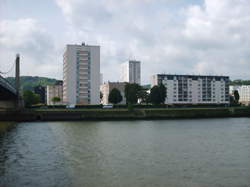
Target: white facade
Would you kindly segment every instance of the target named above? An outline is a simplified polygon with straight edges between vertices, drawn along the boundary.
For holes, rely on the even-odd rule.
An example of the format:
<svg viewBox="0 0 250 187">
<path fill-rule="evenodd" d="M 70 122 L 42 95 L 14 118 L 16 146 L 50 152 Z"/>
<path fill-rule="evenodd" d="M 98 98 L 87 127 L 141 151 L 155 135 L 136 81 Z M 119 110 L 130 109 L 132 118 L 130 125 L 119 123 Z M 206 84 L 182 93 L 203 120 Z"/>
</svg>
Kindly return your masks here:
<svg viewBox="0 0 250 187">
<path fill-rule="evenodd" d="M 152 82 L 151 86 L 158 85 L 162 83 L 166 88 L 166 92 L 167 94 L 165 102 L 167 104 L 229 104 L 229 77 L 223 76 L 207 76 L 185 75 L 176 75 L 158 74 L 152 76 Z"/>
<path fill-rule="evenodd" d="M 103 75 L 104 74 L 100 73 L 100 85 L 104 84 L 103 83 Z"/>
<path fill-rule="evenodd" d="M 233 91 L 236 90 L 238 91 L 240 97 L 239 102 L 243 104 L 249 105 L 250 103 L 250 85 L 236 85 L 234 86 L 230 86 L 230 93 L 233 94 Z"/>
<path fill-rule="evenodd" d="M 133 61 L 129 60 L 131 61 L 126 62 L 121 65 L 122 72 L 121 76 L 121 80 L 122 82 L 135 83 L 140 84 L 141 82 L 141 62 L 139 61 Z"/>
<path fill-rule="evenodd" d="M 99 89 L 100 83 L 100 46 L 91 46 L 83 44 L 81 45 L 67 45 L 64 53 L 63 60 L 63 82 L 64 80 L 63 89 L 63 101 L 68 104 L 72 105 L 79 104 L 100 104 L 100 93 Z"/>
<path fill-rule="evenodd" d="M 59 97 L 61 101 L 57 103 L 62 103 L 63 97 L 63 88 L 62 84 L 56 84 L 54 85 L 47 85 L 46 88 L 46 97 L 47 105 L 52 105 L 57 104 L 53 102 L 52 99 L 55 97 Z"/>
<path fill-rule="evenodd" d="M 109 104 L 108 98 L 109 96 L 109 94 L 113 88 L 117 88 L 120 92 L 122 96 L 122 101 L 118 104 L 126 104 L 125 91 L 125 87 L 126 83 L 122 82 L 107 82 L 109 83 L 105 83 L 101 85 L 100 89 L 102 94 L 102 98 L 101 103 L 105 105 Z"/>
</svg>

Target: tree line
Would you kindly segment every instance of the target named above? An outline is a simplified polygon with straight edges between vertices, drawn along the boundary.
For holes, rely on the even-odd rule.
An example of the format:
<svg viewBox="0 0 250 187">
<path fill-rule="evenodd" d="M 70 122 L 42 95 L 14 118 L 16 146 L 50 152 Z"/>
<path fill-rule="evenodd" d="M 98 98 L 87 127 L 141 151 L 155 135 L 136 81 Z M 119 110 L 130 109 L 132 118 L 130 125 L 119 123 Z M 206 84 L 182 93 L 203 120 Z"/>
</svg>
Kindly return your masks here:
<svg viewBox="0 0 250 187">
<path fill-rule="evenodd" d="M 40 95 L 33 92 L 34 91 L 28 90 L 24 90 L 23 93 L 23 98 L 25 106 L 25 107 L 29 107 L 33 105 L 39 104 L 41 101 Z M 60 102 L 61 100 L 61 98 L 59 97 L 55 97 L 51 98 L 51 100 L 54 104 Z"/>
<path fill-rule="evenodd" d="M 151 88 L 149 94 L 148 91 L 150 89 L 146 89 L 139 85 L 134 83 L 133 84 L 129 83 L 128 82 L 125 86 L 125 92 L 126 104 L 135 104 L 139 103 L 148 104 L 150 103 L 156 105 L 163 104 L 165 103 L 166 95 L 166 88 L 163 84 L 157 85 Z M 123 99 L 123 98 L 120 91 L 116 88 L 115 88 L 111 90 L 111 91 L 108 99 L 109 103 L 116 104 L 120 103 Z M 230 105 L 239 104 L 240 96 L 237 90 L 234 90 L 233 94 L 231 95 L 230 96 Z"/>
<path fill-rule="evenodd" d="M 156 105 L 165 103 L 166 93 L 166 89 L 164 85 L 163 84 L 157 85 L 153 87 L 150 89 L 150 93 L 148 93 L 148 89 L 143 88 L 143 87 L 138 84 L 134 83 L 127 83 L 125 86 L 124 92 L 125 94 L 126 104 L 134 104 L 141 103 L 147 104 L 151 103 Z M 119 89 L 115 88 L 114 88 L 110 91 L 108 99 L 109 103 L 116 104 L 120 103 L 123 99 L 122 95 Z"/>
<path fill-rule="evenodd" d="M 165 103 L 166 95 L 166 88 L 163 84 L 157 85 L 156 85 L 150 89 L 150 93 L 149 94 L 149 89 L 143 87 L 138 84 L 134 83 L 127 83 L 125 86 L 124 92 L 125 94 L 126 104 L 138 104 L 136 103 L 145 104 L 151 104 L 156 105 L 163 104 Z M 23 93 L 23 98 L 27 107 L 30 107 L 31 105 L 38 104 L 40 101 L 40 95 L 36 94 L 33 92 L 29 90 L 25 90 Z M 119 89 L 115 88 L 113 88 L 109 94 L 108 101 L 113 104 L 117 104 L 121 102 L 124 99 Z M 237 90 L 234 90 L 233 95 L 230 96 L 230 104 L 238 104 L 240 98 L 239 94 Z M 59 102 L 62 100 L 58 97 L 55 97 L 51 99 L 53 103 Z"/>
<path fill-rule="evenodd" d="M 231 81 L 230 80 L 229 85 L 250 85 L 250 80 L 244 80 L 238 79 L 236 80 Z"/>
</svg>

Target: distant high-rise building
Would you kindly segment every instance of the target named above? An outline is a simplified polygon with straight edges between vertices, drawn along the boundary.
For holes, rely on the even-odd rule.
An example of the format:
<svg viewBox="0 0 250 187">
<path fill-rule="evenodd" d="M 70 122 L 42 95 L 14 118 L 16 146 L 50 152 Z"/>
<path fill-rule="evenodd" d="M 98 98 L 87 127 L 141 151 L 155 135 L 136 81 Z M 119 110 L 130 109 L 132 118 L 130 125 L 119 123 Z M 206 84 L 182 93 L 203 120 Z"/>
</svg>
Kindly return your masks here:
<svg viewBox="0 0 250 187">
<path fill-rule="evenodd" d="M 53 85 L 47 85 L 46 90 L 46 97 L 47 105 L 54 105 L 55 103 L 53 102 L 53 98 L 55 97 L 59 97 L 60 99 L 60 103 L 62 103 L 63 97 L 63 81 L 55 81 L 57 82 Z"/>
<path fill-rule="evenodd" d="M 100 46 L 92 46 L 83 44 L 81 45 L 67 45 L 63 57 L 63 101 L 68 104 L 100 104 L 100 89 L 99 91 L 100 85 Z"/>
<path fill-rule="evenodd" d="M 141 82 L 141 62 L 139 61 L 135 61 L 129 60 L 131 61 L 126 62 L 121 65 L 122 71 L 121 79 L 123 80 L 121 80 L 122 82 L 135 83 L 140 84 Z"/>
<path fill-rule="evenodd" d="M 166 98 L 165 103 L 168 104 L 229 104 L 229 76 L 212 76 L 190 75 L 178 75 L 162 74 L 152 75 L 152 87 L 156 85 L 163 84 L 166 88 Z"/>
</svg>

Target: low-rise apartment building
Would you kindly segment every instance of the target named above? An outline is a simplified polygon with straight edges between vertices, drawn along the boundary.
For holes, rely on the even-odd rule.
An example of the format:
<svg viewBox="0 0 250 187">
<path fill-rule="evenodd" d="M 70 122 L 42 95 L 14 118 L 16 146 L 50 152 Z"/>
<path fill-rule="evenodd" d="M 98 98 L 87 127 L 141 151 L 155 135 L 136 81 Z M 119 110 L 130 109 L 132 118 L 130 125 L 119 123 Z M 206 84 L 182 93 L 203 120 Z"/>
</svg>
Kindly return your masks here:
<svg viewBox="0 0 250 187">
<path fill-rule="evenodd" d="M 124 90 L 125 92 L 125 87 L 126 83 L 124 82 L 108 82 L 106 83 L 105 83 L 101 85 L 100 90 L 102 94 L 102 96 L 101 103 L 105 105 L 108 104 L 109 104 L 108 97 L 109 99 L 109 94 L 113 88 L 117 88 L 120 92 L 122 96 L 123 99 L 122 100 L 119 104 L 126 104 L 125 94 Z"/>
<path fill-rule="evenodd" d="M 46 99 L 47 105 L 52 105 L 57 104 L 55 103 L 54 103 L 52 99 L 55 97 L 59 97 L 60 98 L 60 102 L 58 102 L 58 103 L 62 103 L 63 97 L 63 81 L 58 81 L 53 85 L 47 85 L 46 88 Z"/>
<path fill-rule="evenodd" d="M 167 94 L 165 102 L 167 104 L 229 104 L 229 76 L 212 76 L 190 75 L 180 75 L 162 74 L 152 75 L 152 82 L 151 86 L 162 84 L 166 87 L 166 92 Z"/>
<path fill-rule="evenodd" d="M 240 97 L 239 102 L 243 104 L 248 105 L 250 104 L 250 85 L 233 85 L 235 86 L 230 86 L 230 94 L 233 94 L 233 91 L 236 90 L 238 91 Z"/>
</svg>

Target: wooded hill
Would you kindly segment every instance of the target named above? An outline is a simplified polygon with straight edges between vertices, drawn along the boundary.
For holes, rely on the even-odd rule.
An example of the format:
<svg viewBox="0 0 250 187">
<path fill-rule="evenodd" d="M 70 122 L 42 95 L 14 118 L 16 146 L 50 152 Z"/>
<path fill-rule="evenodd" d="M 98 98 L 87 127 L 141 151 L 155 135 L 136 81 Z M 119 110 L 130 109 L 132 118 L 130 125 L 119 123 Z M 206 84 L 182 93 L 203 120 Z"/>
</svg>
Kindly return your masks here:
<svg viewBox="0 0 250 187">
<path fill-rule="evenodd" d="M 53 84 L 58 80 L 51 78 L 35 76 L 21 76 L 20 79 L 21 89 L 24 90 L 29 90 L 33 91 L 34 87 L 39 86 L 37 85 L 41 85 L 44 86 Z M 6 79 L 13 85 L 15 85 L 15 81 L 14 77 L 7 77 Z"/>
</svg>

